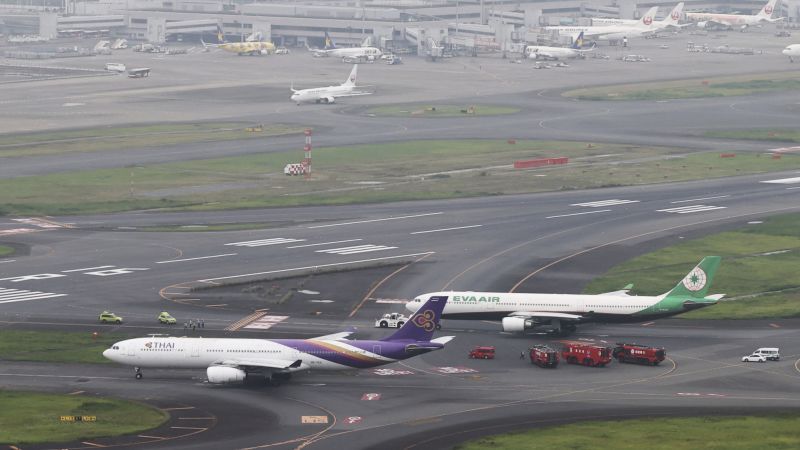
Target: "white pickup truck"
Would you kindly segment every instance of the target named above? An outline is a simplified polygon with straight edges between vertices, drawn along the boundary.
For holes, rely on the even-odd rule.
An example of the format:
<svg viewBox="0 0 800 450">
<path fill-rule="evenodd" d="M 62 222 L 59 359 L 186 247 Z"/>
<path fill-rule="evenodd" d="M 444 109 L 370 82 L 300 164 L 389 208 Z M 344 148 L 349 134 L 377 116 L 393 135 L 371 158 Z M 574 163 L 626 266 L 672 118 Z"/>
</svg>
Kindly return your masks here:
<svg viewBox="0 0 800 450">
<path fill-rule="evenodd" d="M 404 323 L 408 321 L 408 317 L 405 316 L 401 313 L 388 313 L 383 316 L 375 321 L 375 327 L 386 328 L 397 328 L 401 327 Z"/>
</svg>

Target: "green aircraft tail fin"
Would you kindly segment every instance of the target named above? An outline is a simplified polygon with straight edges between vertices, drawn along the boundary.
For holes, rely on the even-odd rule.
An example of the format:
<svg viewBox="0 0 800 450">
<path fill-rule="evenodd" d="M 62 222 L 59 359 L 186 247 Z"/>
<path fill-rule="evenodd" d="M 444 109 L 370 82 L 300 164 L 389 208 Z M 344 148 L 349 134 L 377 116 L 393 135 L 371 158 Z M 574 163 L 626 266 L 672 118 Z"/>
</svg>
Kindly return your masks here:
<svg viewBox="0 0 800 450">
<path fill-rule="evenodd" d="M 705 298 L 711 286 L 713 278 L 722 258 L 718 256 L 707 256 L 695 267 L 671 290 L 665 295 L 666 297 L 675 296 L 692 297 L 700 299 Z"/>
</svg>

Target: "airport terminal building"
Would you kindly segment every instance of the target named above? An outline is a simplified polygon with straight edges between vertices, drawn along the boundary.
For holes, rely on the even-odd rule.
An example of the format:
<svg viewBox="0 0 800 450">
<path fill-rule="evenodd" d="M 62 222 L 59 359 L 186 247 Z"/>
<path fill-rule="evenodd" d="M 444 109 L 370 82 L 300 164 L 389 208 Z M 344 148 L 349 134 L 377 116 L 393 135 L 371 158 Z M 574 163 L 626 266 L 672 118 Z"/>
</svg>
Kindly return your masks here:
<svg viewBox="0 0 800 450">
<path fill-rule="evenodd" d="M 5 0 L 0 5 L 0 32 L 10 35 L 27 34 L 51 38 L 80 31 L 101 30 L 110 37 L 119 37 L 151 43 L 163 43 L 168 41 L 199 42 L 201 38 L 213 39 L 219 26 L 230 41 L 237 41 L 256 32 L 280 46 L 321 46 L 326 32 L 340 46 L 358 45 L 369 37 L 373 45 L 386 49 L 406 48 L 422 54 L 429 45 L 450 44 L 495 51 L 508 50 L 516 43 L 536 41 L 539 26 L 565 24 L 586 24 L 591 16 L 638 18 L 641 11 L 655 5 L 660 6 L 663 15 L 677 2 L 660 0 L 642 3 L 619 1 L 609 7 L 609 0 L 570 0 L 515 2 L 500 0 L 381 0 L 353 2 L 344 1 L 291 3 L 271 2 L 236 3 L 224 0 L 102 0 L 98 1 L 40 0 L 24 5 Z M 782 13 L 795 23 L 800 10 L 800 0 L 783 0 Z M 727 7 L 757 10 L 763 5 L 763 0 L 726 3 Z M 718 6 L 717 2 L 687 2 L 686 10 Z"/>
</svg>

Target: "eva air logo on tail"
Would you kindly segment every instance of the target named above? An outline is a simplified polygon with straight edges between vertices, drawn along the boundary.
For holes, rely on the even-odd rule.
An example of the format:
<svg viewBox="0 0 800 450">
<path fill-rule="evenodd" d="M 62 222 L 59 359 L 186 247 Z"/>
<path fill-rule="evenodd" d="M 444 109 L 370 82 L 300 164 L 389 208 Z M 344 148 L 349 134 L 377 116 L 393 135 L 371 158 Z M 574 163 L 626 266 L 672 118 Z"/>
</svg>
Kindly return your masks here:
<svg viewBox="0 0 800 450">
<path fill-rule="evenodd" d="M 707 281 L 707 274 L 699 267 L 697 267 L 689 273 L 682 281 L 684 287 L 690 291 L 695 292 L 702 290 L 705 286 Z"/>
</svg>

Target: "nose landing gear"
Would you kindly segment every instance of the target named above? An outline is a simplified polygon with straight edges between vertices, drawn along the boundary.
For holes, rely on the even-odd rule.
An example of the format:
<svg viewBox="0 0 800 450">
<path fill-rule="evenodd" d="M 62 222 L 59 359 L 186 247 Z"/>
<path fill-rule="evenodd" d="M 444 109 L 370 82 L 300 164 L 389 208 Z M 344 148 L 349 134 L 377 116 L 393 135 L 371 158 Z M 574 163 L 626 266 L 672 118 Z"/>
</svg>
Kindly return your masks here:
<svg viewBox="0 0 800 450">
<path fill-rule="evenodd" d="M 137 367 L 135 367 L 135 377 L 137 380 L 142 379 L 143 375 L 141 371 L 141 368 Z"/>
</svg>

